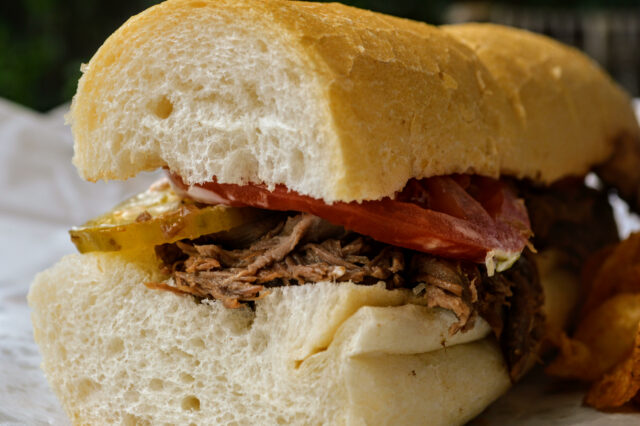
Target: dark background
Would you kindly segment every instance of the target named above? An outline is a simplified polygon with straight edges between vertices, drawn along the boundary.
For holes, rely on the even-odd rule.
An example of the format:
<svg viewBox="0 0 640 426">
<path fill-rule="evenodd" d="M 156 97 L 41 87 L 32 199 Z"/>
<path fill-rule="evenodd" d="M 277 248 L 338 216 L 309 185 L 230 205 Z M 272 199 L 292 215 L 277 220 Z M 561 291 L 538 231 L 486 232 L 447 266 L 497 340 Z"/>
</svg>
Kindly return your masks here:
<svg viewBox="0 0 640 426">
<path fill-rule="evenodd" d="M 43 112 L 69 100 L 75 91 L 80 64 L 87 61 L 108 35 L 116 29 L 130 16 L 156 3 L 152 0 L 30 0 L 18 1 L 2 0 L 0 4 L 0 96 Z M 436 24 L 467 21 L 491 21 L 525 28 L 550 35 L 584 50 L 607 68 L 618 81 L 635 96 L 640 95 L 640 0 L 580 0 L 562 2 L 547 0 L 480 2 L 459 2 L 443 0 L 346 0 L 346 4 Z"/>
</svg>

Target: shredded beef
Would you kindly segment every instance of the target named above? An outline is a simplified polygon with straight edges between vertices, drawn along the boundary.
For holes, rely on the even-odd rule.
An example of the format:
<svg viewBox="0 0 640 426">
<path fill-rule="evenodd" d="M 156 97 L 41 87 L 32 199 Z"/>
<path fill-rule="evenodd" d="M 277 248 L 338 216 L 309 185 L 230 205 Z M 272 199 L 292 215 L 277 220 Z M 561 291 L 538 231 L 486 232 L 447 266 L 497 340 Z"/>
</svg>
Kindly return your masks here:
<svg viewBox="0 0 640 426">
<path fill-rule="evenodd" d="M 509 367 L 511 379 L 514 381 L 518 379 L 525 373 L 527 368 L 536 360 L 539 345 L 543 337 L 545 319 L 542 309 L 544 302 L 544 294 L 535 263 L 530 258 L 530 253 L 526 251 L 513 267 L 502 274 L 500 279 L 504 280 L 510 284 L 511 297 L 504 299 L 505 314 L 502 329 L 499 336 L 502 349 Z"/>
<path fill-rule="evenodd" d="M 347 232 L 315 216 L 300 214 L 283 220 L 247 247 L 229 250 L 211 241 L 185 241 L 158 246 L 155 251 L 165 264 L 166 272 L 174 277 L 175 289 L 198 297 L 219 299 L 228 307 L 240 306 L 239 302 L 256 300 L 263 288 L 281 285 L 301 284 L 328 280 L 340 282 L 351 281 L 361 284 L 371 284 L 386 280 L 388 288 L 401 287 L 404 281 L 400 273 L 404 270 L 404 256 L 401 249 L 378 243 L 368 238 Z M 341 238 L 327 238 L 327 236 L 338 236 Z"/>
<path fill-rule="evenodd" d="M 475 269 L 466 271 L 462 269 L 465 263 L 458 261 L 450 261 L 420 253 L 413 256 L 410 270 L 412 282 L 422 283 L 416 289 L 422 287 L 429 307 L 440 307 L 454 311 L 459 321 L 451 326 L 449 331 L 452 335 L 459 330 L 465 331 L 473 326 L 477 314 L 476 303 L 478 298 L 476 288 L 477 278 Z M 418 295 L 423 293 L 419 290 Z"/>
<path fill-rule="evenodd" d="M 460 330 L 464 331 L 472 327 L 475 319 L 479 315 L 487 321 L 500 343 L 507 362 L 512 380 L 517 380 L 526 371 L 526 367 L 535 359 L 544 332 L 544 317 L 542 310 L 544 299 L 543 290 L 530 252 L 526 252 L 508 271 L 489 277 L 483 269 L 467 262 L 446 260 L 421 254 L 414 256 L 414 280 L 424 283 L 428 306 L 436 306 L 452 310 L 460 320 L 450 328 L 449 332 L 454 333 Z"/>
<path fill-rule="evenodd" d="M 537 188 L 530 185 L 522 185 L 522 195 L 527 206 L 532 227 L 534 233 L 533 244 L 539 250 L 551 247 L 558 249 L 567 255 L 569 265 L 575 269 L 579 269 L 588 256 L 606 245 L 615 243 L 619 240 L 618 233 L 613 213 L 608 201 L 607 193 L 593 189 L 585 187 L 580 179 L 568 179 L 546 188 Z"/>
</svg>

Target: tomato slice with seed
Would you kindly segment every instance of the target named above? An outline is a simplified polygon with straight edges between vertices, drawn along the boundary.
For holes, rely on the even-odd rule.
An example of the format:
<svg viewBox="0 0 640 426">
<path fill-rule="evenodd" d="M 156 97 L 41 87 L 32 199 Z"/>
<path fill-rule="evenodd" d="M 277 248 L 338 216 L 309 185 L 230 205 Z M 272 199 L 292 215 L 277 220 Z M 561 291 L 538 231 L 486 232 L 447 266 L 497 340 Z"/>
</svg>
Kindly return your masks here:
<svg viewBox="0 0 640 426">
<path fill-rule="evenodd" d="M 250 206 L 273 210 L 307 212 L 354 231 L 371 237 L 381 242 L 450 258 L 463 259 L 486 264 L 489 271 L 505 269 L 516 259 L 524 248 L 531 234 L 528 216 L 523 201 L 517 198 L 515 191 L 505 182 L 484 177 L 463 175 L 433 177 L 420 180 L 413 179 L 392 199 L 387 197 L 381 200 L 358 202 L 337 202 L 329 205 L 320 200 L 288 190 L 284 185 L 278 185 L 272 190 L 261 184 L 240 185 L 211 182 L 187 187 L 179 176 L 171 173 L 171 179 L 175 186 L 185 194 L 202 202 L 221 203 L 232 206 Z"/>
</svg>

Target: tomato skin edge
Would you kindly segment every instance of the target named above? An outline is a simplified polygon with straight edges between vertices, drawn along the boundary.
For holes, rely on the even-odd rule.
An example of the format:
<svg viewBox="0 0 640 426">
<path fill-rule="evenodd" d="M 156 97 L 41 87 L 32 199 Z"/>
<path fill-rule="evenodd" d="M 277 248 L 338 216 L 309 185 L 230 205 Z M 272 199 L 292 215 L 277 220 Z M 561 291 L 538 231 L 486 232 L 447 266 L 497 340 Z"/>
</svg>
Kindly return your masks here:
<svg viewBox="0 0 640 426">
<path fill-rule="evenodd" d="M 202 202 L 208 202 L 204 197 L 205 191 L 212 194 L 212 200 L 236 207 L 249 206 L 282 211 L 299 211 L 313 214 L 333 223 L 385 243 L 449 258 L 462 259 L 485 264 L 490 271 L 496 268 L 494 257 L 507 259 L 505 264 L 515 261 L 528 242 L 528 238 L 531 234 L 529 220 L 524 204 L 507 184 L 488 178 L 478 178 L 481 194 L 484 189 L 483 197 L 474 198 L 453 178 L 445 176 L 425 179 L 421 184 L 428 199 L 420 204 L 413 202 L 411 197 L 401 191 L 394 200 L 388 197 L 374 201 L 325 203 L 320 200 L 288 190 L 284 185 L 277 185 L 271 190 L 260 184 L 241 185 L 218 183 L 214 180 L 192 186 L 186 185 L 178 175 L 170 173 L 170 178 L 177 190 Z M 430 203 L 444 211 L 423 207 Z"/>
</svg>

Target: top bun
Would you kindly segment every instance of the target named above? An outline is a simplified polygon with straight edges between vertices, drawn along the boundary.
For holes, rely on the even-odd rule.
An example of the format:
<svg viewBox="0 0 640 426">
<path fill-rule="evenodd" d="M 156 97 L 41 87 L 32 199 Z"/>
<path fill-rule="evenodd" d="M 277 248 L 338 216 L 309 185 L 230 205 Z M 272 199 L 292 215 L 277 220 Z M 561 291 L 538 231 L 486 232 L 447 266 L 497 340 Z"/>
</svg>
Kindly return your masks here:
<svg viewBox="0 0 640 426">
<path fill-rule="evenodd" d="M 473 173 L 496 177 L 503 174 L 547 184 L 568 175 L 582 175 L 612 154 L 617 137 L 638 137 L 639 132 L 628 96 L 592 61 L 575 50 L 536 34 L 492 25 L 461 25 L 440 28 L 340 5 L 270 0 L 169 0 L 130 19 L 107 40 L 85 68 L 69 114 L 76 143 L 74 163 L 86 179 L 126 179 L 143 171 L 167 166 L 190 184 L 209 181 L 215 176 L 222 183 L 263 182 L 270 186 L 281 183 L 296 191 L 330 202 L 383 198 L 401 189 L 408 179 L 455 173 Z"/>
</svg>

